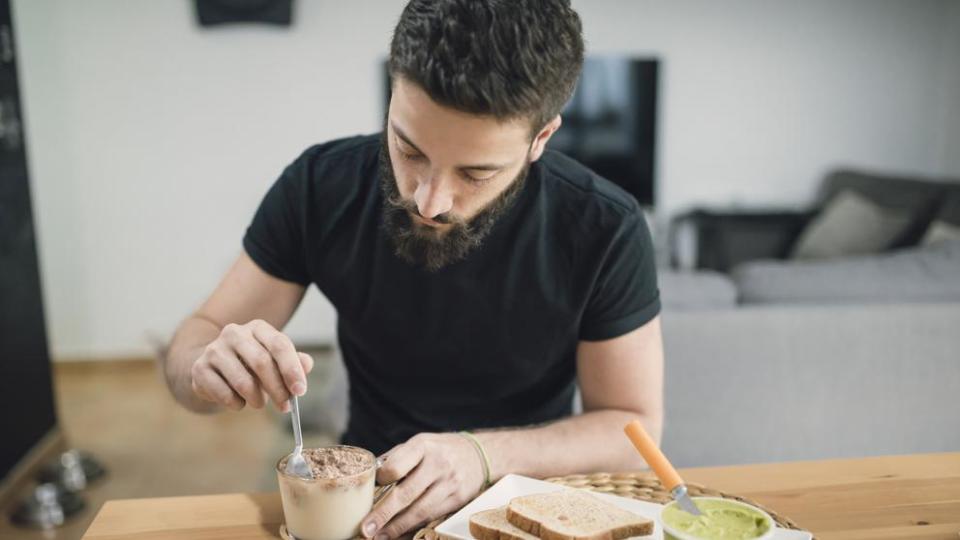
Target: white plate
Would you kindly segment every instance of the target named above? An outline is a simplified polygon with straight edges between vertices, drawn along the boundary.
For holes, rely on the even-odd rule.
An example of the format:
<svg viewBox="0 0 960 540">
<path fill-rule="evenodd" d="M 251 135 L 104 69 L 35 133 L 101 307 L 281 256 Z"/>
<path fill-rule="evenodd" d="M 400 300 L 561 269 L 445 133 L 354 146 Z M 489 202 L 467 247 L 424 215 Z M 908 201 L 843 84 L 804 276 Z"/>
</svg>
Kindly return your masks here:
<svg viewBox="0 0 960 540">
<path fill-rule="evenodd" d="M 475 513 L 504 506 L 515 497 L 539 493 L 545 493 L 563 490 L 565 486 L 517 475 L 507 475 L 486 491 L 438 526 L 435 531 L 443 537 L 464 540 L 474 540 L 469 531 L 469 517 Z M 590 492 L 594 495 L 621 508 L 653 520 L 655 525 L 654 534 L 643 537 L 636 537 L 646 540 L 663 540 L 663 534 L 659 516 L 662 505 L 603 493 Z M 804 531 L 796 531 L 777 528 L 773 539 L 778 540 L 812 540 L 811 533 Z"/>
</svg>

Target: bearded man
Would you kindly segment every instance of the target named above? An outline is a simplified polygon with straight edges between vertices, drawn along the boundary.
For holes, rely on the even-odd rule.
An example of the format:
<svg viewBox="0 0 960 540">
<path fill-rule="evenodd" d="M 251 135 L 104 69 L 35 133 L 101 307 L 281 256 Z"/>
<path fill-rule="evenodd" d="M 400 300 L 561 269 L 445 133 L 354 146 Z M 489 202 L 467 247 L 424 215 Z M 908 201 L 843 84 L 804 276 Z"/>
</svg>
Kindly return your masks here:
<svg viewBox="0 0 960 540">
<path fill-rule="evenodd" d="M 436 517 L 461 507 L 485 486 L 510 472 L 542 477 L 586 471 L 636 469 L 643 464 L 622 433 L 623 424 L 638 417 L 657 439 L 662 425 L 663 358 L 654 254 L 641 210 L 632 196 L 573 160 L 546 148 L 582 68 L 584 49 L 580 19 L 567 0 L 412 0 L 403 11 L 390 43 L 391 98 L 382 133 L 332 141 L 309 148 L 285 169 L 263 200 L 243 238 L 243 252 L 206 302 L 179 326 L 163 365 L 171 391 L 183 405 L 194 411 L 263 407 L 268 400 L 284 411 L 292 395 L 303 395 L 313 362 L 282 332 L 310 285 L 316 285 L 337 310 L 339 344 L 349 377 L 349 422 L 342 441 L 383 455 L 377 481 L 398 483 L 363 522 L 362 534 L 378 540 L 395 538 Z M 581 391 L 583 413 L 571 415 L 575 388 Z"/>
</svg>

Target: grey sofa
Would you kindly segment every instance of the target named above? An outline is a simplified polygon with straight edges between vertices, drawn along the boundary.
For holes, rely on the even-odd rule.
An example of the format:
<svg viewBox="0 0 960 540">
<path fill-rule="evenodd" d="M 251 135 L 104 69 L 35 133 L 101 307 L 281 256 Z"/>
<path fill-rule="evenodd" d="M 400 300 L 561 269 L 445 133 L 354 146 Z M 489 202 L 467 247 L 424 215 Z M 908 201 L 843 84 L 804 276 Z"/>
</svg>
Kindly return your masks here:
<svg viewBox="0 0 960 540">
<path fill-rule="evenodd" d="M 929 246 L 899 250 L 881 255 L 808 262 L 758 261 L 742 264 L 729 275 L 714 271 L 660 273 L 666 358 L 666 421 L 663 445 L 679 466 L 692 466 L 960 450 L 960 242 L 947 242 Z"/>
<path fill-rule="evenodd" d="M 663 323 L 666 357 L 666 417 L 663 447 L 680 467 L 960 450 L 960 301 L 956 302 L 855 305 L 775 305 L 663 312 Z"/>
<path fill-rule="evenodd" d="M 673 268 L 660 273 L 666 358 L 666 421 L 663 444 L 679 465 L 688 466 L 960 450 L 960 240 L 932 243 L 925 234 L 934 222 L 960 226 L 960 182 L 886 175 L 846 169 L 827 174 L 814 201 L 804 211 L 691 211 L 674 219 L 673 241 L 684 227 L 693 252 L 678 258 L 677 242 L 671 242 Z M 881 252 L 816 260 L 790 259 L 798 238 L 840 192 L 853 192 L 879 207 L 910 216 L 910 226 Z"/>
</svg>

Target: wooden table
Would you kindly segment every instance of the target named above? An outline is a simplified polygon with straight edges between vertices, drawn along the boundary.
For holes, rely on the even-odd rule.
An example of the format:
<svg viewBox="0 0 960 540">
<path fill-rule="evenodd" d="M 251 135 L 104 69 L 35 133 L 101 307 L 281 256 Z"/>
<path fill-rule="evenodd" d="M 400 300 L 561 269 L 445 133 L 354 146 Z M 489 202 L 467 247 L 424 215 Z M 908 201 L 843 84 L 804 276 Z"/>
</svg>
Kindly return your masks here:
<svg viewBox="0 0 960 540">
<path fill-rule="evenodd" d="M 687 480 L 747 497 L 793 519 L 801 526 L 814 532 L 819 540 L 901 539 L 920 540 L 960 540 L 960 453 L 903 456 L 692 469 L 680 470 Z M 254 540 L 276 538 L 282 515 L 278 493 L 259 493 L 108 501 L 102 508 L 84 536 L 85 540 L 158 539 Z"/>
</svg>

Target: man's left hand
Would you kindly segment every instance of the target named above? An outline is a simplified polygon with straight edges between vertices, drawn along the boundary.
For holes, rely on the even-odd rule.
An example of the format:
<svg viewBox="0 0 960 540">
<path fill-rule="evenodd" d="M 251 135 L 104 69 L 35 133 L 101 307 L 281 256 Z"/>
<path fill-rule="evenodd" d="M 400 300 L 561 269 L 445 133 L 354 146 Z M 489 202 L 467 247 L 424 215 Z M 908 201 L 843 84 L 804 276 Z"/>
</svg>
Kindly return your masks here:
<svg viewBox="0 0 960 540">
<path fill-rule="evenodd" d="M 484 482 L 483 464 L 475 446 L 464 436 L 452 433 L 438 434 L 420 434 L 395 447 L 382 456 L 383 464 L 377 475 L 378 484 L 397 483 L 363 521 L 361 531 L 365 537 L 380 540 L 396 539 L 408 531 L 458 509 L 478 494 Z"/>
</svg>

